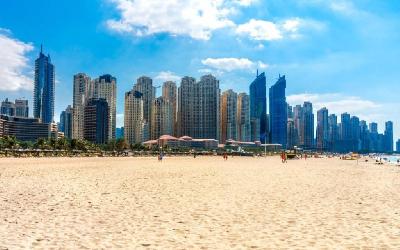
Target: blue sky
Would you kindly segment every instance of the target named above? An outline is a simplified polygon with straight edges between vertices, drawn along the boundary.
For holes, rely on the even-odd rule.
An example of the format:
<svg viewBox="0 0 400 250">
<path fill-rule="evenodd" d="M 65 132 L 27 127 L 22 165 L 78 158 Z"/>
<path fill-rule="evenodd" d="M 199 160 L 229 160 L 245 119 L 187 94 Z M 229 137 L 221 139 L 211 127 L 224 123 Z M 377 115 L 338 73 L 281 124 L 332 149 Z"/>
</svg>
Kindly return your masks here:
<svg viewBox="0 0 400 250">
<path fill-rule="evenodd" d="M 75 73 L 84 72 L 94 77 L 108 72 L 118 78 L 118 98 L 117 113 L 123 114 L 123 97 L 141 74 L 151 76 L 158 87 L 165 80 L 177 80 L 182 76 L 189 75 L 197 78 L 209 72 L 215 74 L 221 81 L 221 88 L 248 92 L 248 86 L 255 76 L 257 68 L 267 73 L 268 85 L 272 85 L 280 74 L 285 74 L 288 82 L 287 94 L 289 103 L 294 104 L 312 100 L 316 109 L 326 105 L 331 111 L 339 114 L 346 111 L 368 121 L 378 121 L 382 132 L 384 120 L 395 121 L 395 135 L 400 138 L 400 69 L 399 65 L 400 51 L 400 1 L 393 0 L 245 0 L 96 0 L 85 1 L 77 0 L 61 1 L 45 0 L 15 0 L 0 2 L 0 98 L 32 97 L 33 63 L 43 42 L 45 52 L 50 54 L 53 62 L 56 66 L 57 89 L 56 96 L 56 116 L 72 101 L 72 78 Z"/>
</svg>

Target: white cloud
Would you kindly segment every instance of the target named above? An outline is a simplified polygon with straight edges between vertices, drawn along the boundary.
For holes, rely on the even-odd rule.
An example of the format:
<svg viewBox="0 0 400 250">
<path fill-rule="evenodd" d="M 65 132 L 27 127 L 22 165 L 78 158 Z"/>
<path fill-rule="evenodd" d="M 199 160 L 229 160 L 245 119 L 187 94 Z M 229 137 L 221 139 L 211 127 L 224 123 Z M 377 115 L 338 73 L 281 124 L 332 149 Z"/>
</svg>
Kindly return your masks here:
<svg viewBox="0 0 400 250">
<path fill-rule="evenodd" d="M 163 71 L 159 72 L 155 79 L 163 81 L 163 82 L 168 81 L 178 81 L 182 78 L 181 77 L 170 71 Z"/>
<path fill-rule="evenodd" d="M 246 23 L 239 25 L 236 29 L 236 34 L 243 36 L 248 36 L 250 39 L 258 41 L 270 41 L 281 40 L 285 38 L 290 38 L 294 39 L 302 36 L 301 31 L 314 30 L 323 30 L 326 26 L 321 22 L 317 22 L 319 21 L 297 18 L 286 19 L 276 23 L 269 21 L 252 19 Z"/>
<path fill-rule="evenodd" d="M 26 73 L 32 69 L 30 69 L 29 60 L 27 56 L 27 53 L 33 50 L 33 46 L 29 43 L 25 43 L 21 41 L 11 37 L 9 30 L 4 29 L 0 29 L 0 91 L 10 91 L 27 90 L 31 90 L 33 85 L 33 81 L 31 77 Z"/>
<path fill-rule="evenodd" d="M 250 5 L 254 1 L 248 0 L 152 0 L 110 0 L 115 4 L 121 15 L 120 19 L 111 19 L 106 22 L 109 29 L 123 33 L 127 32 L 139 36 L 144 36 L 162 33 L 169 33 L 173 35 L 184 35 L 195 39 L 204 40 L 208 40 L 211 36 L 213 31 L 223 28 L 234 26 L 234 23 L 228 17 L 235 12 L 237 7 Z"/>
<path fill-rule="evenodd" d="M 258 0 L 238 0 L 234 1 L 239 5 L 244 6 L 249 6 L 253 4 L 254 3 L 258 2 Z"/>
<path fill-rule="evenodd" d="M 279 28 L 275 23 L 268 21 L 252 19 L 248 22 L 240 25 L 236 28 L 236 33 L 240 35 L 247 35 L 252 39 L 260 41 L 263 40 L 268 41 L 279 40 L 283 38 L 283 34 Z"/>
<path fill-rule="evenodd" d="M 202 59 L 202 64 L 211 68 L 223 71 L 227 71 L 228 72 L 236 70 L 254 70 L 255 68 L 264 69 L 268 67 L 268 65 L 260 61 L 256 62 L 254 62 L 246 58 L 208 58 L 203 60 Z"/>
</svg>

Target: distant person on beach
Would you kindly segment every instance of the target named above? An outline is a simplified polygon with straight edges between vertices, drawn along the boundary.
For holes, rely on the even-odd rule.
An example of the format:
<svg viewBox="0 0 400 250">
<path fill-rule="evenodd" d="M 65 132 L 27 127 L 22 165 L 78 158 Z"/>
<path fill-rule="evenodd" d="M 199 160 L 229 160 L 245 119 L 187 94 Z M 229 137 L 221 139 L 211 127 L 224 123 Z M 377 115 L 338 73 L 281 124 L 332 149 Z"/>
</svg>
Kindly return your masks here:
<svg viewBox="0 0 400 250">
<path fill-rule="evenodd" d="M 284 152 L 281 152 L 281 160 L 283 164 L 284 162 Z"/>
<path fill-rule="evenodd" d="M 307 160 L 307 154 L 304 155 L 305 160 Z"/>
<path fill-rule="evenodd" d="M 225 161 L 229 159 L 228 158 L 227 153 L 224 153 L 223 156 L 223 158 Z"/>
</svg>

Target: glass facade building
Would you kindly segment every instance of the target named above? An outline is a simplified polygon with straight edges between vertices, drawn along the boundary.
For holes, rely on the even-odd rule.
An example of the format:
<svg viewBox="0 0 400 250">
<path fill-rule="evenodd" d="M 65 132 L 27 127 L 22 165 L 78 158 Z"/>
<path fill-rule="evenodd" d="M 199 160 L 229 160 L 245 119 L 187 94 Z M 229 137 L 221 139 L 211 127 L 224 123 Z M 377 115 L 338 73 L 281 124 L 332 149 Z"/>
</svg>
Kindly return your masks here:
<svg viewBox="0 0 400 250">
<path fill-rule="evenodd" d="M 267 109 L 266 86 L 266 80 L 265 73 L 257 74 L 257 78 L 250 84 L 250 117 L 251 121 L 259 123 L 259 126 L 255 124 L 252 125 L 252 129 L 259 128 L 259 132 L 257 133 L 251 132 L 252 136 L 251 140 L 254 141 L 268 142 L 267 120 Z"/>
<path fill-rule="evenodd" d="M 41 49 L 39 56 L 35 61 L 35 74 L 34 83 L 33 110 L 33 114 L 34 118 L 38 118 L 44 123 L 52 123 L 54 120 L 54 113 L 55 91 L 55 67 L 51 62 L 50 55 L 46 56 Z"/>
<path fill-rule="evenodd" d="M 272 86 L 269 90 L 270 124 L 271 139 L 271 143 L 276 144 L 281 144 L 284 149 L 286 148 L 287 140 L 287 128 L 288 108 L 286 100 L 286 96 L 285 92 L 286 86 L 286 81 L 285 76 L 281 76 L 278 80 L 275 85 Z"/>
</svg>

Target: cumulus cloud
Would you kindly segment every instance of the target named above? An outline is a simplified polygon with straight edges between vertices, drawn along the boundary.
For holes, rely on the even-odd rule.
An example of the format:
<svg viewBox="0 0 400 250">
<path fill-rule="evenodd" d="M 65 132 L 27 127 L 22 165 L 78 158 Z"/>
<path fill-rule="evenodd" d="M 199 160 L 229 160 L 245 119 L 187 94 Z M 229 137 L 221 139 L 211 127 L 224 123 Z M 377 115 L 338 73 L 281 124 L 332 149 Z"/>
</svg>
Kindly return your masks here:
<svg viewBox="0 0 400 250">
<path fill-rule="evenodd" d="M 163 81 L 163 82 L 168 81 L 178 81 L 182 78 L 181 77 L 170 71 L 163 71 L 159 72 L 155 79 Z"/>
<path fill-rule="evenodd" d="M 255 68 L 264 69 L 268 67 L 268 65 L 260 61 L 256 62 L 254 62 L 246 58 L 209 58 L 202 60 L 202 64 L 217 70 L 224 71 L 228 72 L 236 70 L 254 70 Z"/>
<path fill-rule="evenodd" d="M 0 29 L 0 91 L 7 91 L 30 90 L 32 89 L 33 83 L 32 77 L 26 72 L 32 71 L 27 54 L 28 53 L 33 50 L 32 44 L 23 42 L 19 40 L 12 37 L 10 31 L 5 29 Z"/>
<path fill-rule="evenodd" d="M 260 41 L 271 41 L 280 40 L 286 38 L 296 38 L 301 37 L 300 31 L 311 30 L 323 30 L 325 26 L 323 23 L 313 20 L 302 19 L 297 17 L 280 21 L 275 23 L 270 21 L 262 20 L 252 19 L 246 23 L 239 25 L 235 31 L 237 35 L 246 36 L 253 40 Z"/>
<path fill-rule="evenodd" d="M 169 33 L 173 35 L 184 35 L 195 39 L 204 40 L 208 40 L 211 36 L 213 31 L 218 29 L 235 26 L 228 16 L 235 12 L 236 5 L 248 6 L 254 1 L 250 0 L 233 0 L 229 1 L 225 0 L 152 0 L 110 0 L 115 4 L 121 15 L 120 19 L 111 19 L 107 21 L 107 26 L 112 30 L 119 32 L 127 32 L 139 36 L 153 35 L 159 33 Z"/>
</svg>

